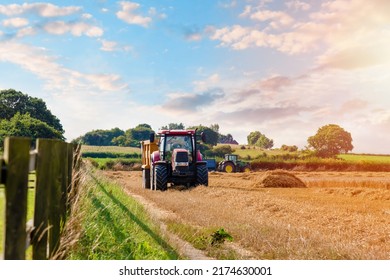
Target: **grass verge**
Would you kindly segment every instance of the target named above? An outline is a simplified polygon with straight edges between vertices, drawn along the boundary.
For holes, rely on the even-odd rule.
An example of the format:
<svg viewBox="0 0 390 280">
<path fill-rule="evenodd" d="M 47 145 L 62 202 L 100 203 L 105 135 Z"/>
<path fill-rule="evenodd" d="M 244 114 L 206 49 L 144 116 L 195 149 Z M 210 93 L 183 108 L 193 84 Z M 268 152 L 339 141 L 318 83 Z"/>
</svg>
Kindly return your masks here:
<svg viewBox="0 0 390 280">
<path fill-rule="evenodd" d="M 63 241 L 63 248 L 67 248 L 66 258 L 74 260 L 119 260 L 130 259 L 155 260 L 178 259 L 179 255 L 169 244 L 164 241 L 160 234 L 157 226 L 152 223 L 142 206 L 122 191 L 121 187 L 103 178 L 96 172 L 92 170 L 88 170 L 85 175 L 83 186 L 73 206 L 72 215 L 64 234 Z"/>
<path fill-rule="evenodd" d="M 114 158 L 86 158 L 93 166 L 101 170 L 117 170 L 115 171 L 122 170 L 120 171 L 127 170 L 141 170 L 141 160 L 139 159 Z"/>
</svg>

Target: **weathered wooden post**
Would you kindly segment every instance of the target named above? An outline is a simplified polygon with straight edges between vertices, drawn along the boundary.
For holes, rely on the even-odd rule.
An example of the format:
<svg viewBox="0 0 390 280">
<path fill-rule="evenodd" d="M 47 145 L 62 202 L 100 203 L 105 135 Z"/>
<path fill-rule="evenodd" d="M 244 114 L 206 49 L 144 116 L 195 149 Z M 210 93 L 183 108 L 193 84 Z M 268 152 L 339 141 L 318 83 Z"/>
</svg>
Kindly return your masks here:
<svg viewBox="0 0 390 280">
<path fill-rule="evenodd" d="M 49 139 L 37 139 L 37 146 L 36 185 L 36 194 L 34 220 L 35 234 L 34 233 L 33 259 L 48 259 L 54 255 L 59 246 L 61 230 L 65 222 L 66 216 L 66 205 L 68 192 L 67 191 L 69 181 L 68 176 L 69 172 L 68 167 L 68 144 L 62 141 Z"/>
<path fill-rule="evenodd" d="M 38 260 L 44 260 L 48 258 L 48 235 L 49 229 L 48 220 L 49 212 L 48 205 L 50 197 L 51 187 L 52 183 L 51 176 L 51 158 L 50 141 L 42 139 L 38 139 L 36 143 L 37 154 L 36 171 L 36 180 L 34 222 L 34 234 L 32 242 L 33 246 L 33 259 Z"/>
<path fill-rule="evenodd" d="M 5 190 L 5 214 L 4 247 L 4 259 L 9 260 L 21 260 L 25 259 L 26 241 L 26 225 L 27 203 L 27 191 L 29 167 L 29 153 L 31 145 L 31 139 L 16 137 L 6 137 L 4 145 L 4 162 L 6 167 Z"/>
</svg>

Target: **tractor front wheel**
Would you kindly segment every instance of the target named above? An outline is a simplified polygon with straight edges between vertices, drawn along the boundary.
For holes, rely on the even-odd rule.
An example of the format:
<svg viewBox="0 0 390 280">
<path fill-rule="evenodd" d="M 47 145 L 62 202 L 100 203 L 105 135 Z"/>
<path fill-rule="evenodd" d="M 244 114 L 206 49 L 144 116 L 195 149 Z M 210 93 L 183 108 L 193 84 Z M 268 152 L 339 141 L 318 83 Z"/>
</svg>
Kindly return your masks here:
<svg viewBox="0 0 390 280">
<path fill-rule="evenodd" d="M 197 179 L 197 185 L 201 185 L 208 186 L 208 172 L 207 165 L 198 165 L 197 168 L 197 176 L 196 181 Z"/>
<path fill-rule="evenodd" d="M 222 170 L 227 173 L 230 173 L 235 172 L 235 167 L 233 163 L 231 162 L 224 162 L 223 167 L 222 165 Z"/>
<path fill-rule="evenodd" d="M 155 173 L 154 176 L 154 189 L 157 190 L 166 191 L 167 189 L 168 173 L 167 166 L 165 165 L 156 165 L 154 168 Z"/>
</svg>

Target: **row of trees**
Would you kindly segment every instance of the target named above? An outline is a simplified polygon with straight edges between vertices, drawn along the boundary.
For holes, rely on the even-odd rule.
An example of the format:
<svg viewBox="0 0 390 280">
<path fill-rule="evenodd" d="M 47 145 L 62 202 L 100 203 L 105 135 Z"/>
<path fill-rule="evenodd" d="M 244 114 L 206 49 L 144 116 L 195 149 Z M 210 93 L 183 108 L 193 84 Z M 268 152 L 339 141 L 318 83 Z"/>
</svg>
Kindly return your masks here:
<svg viewBox="0 0 390 280">
<path fill-rule="evenodd" d="M 141 140 L 149 139 L 150 135 L 153 131 L 150 125 L 146 124 L 140 124 L 134 128 L 129 129 L 125 131 L 117 128 L 106 130 L 99 129 L 88 132 L 84 135 L 77 138 L 72 141 L 74 143 L 79 143 L 87 145 L 100 146 L 128 146 L 139 147 Z"/>
<path fill-rule="evenodd" d="M 64 140 L 64 130 L 59 119 L 48 110 L 45 103 L 42 99 L 32 97 L 12 89 L 7 90 L 0 90 L 0 147 L 2 147 L 5 136 L 16 136 L 29 137 L 34 139 L 39 138 L 59 139 Z M 140 141 L 148 139 L 153 130 L 149 124 L 140 124 L 125 131 L 118 128 L 107 130 L 92 130 L 72 141 L 83 144 L 105 146 L 109 145 L 118 146 L 130 146 L 139 147 Z M 353 150 L 351 134 L 336 124 L 330 124 L 319 128 L 316 134 L 308 138 L 308 148 L 314 150 L 318 156 L 325 157 L 331 157 L 341 153 L 346 153 Z M 213 124 L 208 127 L 203 125 L 188 127 L 186 129 L 195 129 L 206 134 L 207 144 L 211 147 L 221 143 L 234 143 L 235 141 L 231 134 L 224 135 L 220 133 L 218 124 Z M 265 149 L 272 149 L 274 145 L 274 141 L 258 131 L 252 131 L 247 137 L 248 144 Z M 159 129 L 185 129 L 185 126 L 181 123 L 171 123 Z M 282 145 L 281 149 L 287 151 L 293 152 L 298 150 L 297 146 L 292 146 Z M 207 149 L 207 147 L 202 147 L 202 149 Z"/>
<path fill-rule="evenodd" d="M 88 145 L 100 145 L 129 146 L 139 147 L 141 141 L 149 138 L 150 133 L 154 132 L 149 124 L 140 124 L 134 128 L 129 129 L 125 131 L 116 128 L 109 130 L 94 130 L 74 140 L 76 142 Z M 351 134 L 339 126 L 334 124 L 330 124 L 320 128 L 315 135 L 308 138 L 309 148 L 314 149 L 319 157 L 331 157 L 341 153 L 345 153 L 353 149 Z M 219 134 L 219 124 L 214 124 L 209 127 L 203 125 L 187 127 L 187 129 L 195 129 L 206 134 L 208 148 L 202 147 L 204 151 L 220 143 L 224 143 L 223 140 L 227 138 L 234 139 L 230 134 L 226 135 Z M 274 141 L 258 131 L 253 131 L 247 137 L 248 145 L 256 146 L 265 149 L 272 149 L 274 145 Z M 159 129 L 185 129 L 183 124 L 171 123 Z M 298 151 L 298 147 L 295 145 L 290 146 L 286 145 L 282 145 L 281 150 L 292 152 Z"/>
<path fill-rule="evenodd" d="M 128 129 L 125 131 L 118 128 L 115 128 L 107 130 L 103 130 L 101 129 L 88 132 L 84 135 L 77 138 L 72 141 L 75 143 L 79 143 L 87 145 L 106 146 L 125 146 L 140 147 L 140 141 L 144 140 L 149 139 L 150 134 L 155 132 L 149 124 L 140 124 L 135 127 Z M 187 129 L 198 129 L 199 132 L 204 132 L 206 135 L 208 144 L 214 146 L 218 144 L 219 134 L 210 128 L 200 125 L 198 126 L 187 127 Z M 170 124 L 165 126 L 159 129 L 185 129 L 184 125 L 180 124 Z"/>
</svg>

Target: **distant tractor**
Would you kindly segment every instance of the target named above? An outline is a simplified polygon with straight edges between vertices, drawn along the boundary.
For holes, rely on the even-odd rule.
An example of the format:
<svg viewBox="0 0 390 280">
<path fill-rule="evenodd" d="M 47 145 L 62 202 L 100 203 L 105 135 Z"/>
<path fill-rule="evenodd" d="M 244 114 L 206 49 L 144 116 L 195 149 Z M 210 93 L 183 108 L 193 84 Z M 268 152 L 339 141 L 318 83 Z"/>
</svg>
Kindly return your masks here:
<svg viewBox="0 0 390 280">
<path fill-rule="evenodd" d="M 141 141 L 142 161 L 143 187 L 147 189 L 166 191 L 169 184 L 191 186 L 202 185 L 208 186 L 208 172 L 206 160 L 204 161 L 200 152 L 197 148 L 197 138 L 200 137 L 205 143 L 205 138 L 203 134 L 197 135 L 195 130 L 162 130 L 158 132 L 158 139 L 155 139 L 155 135 L 151 134 L 150 140 Z"/>
<path fill-rule="evenodd" d="M 217 171 L 230 173 L 235 172 L 250 172 L 250 164 L 242 161 L 238 160 L 238 155 L 234 154 L 225 154 L 225 159 L 218 164 Z"/>
</svg>

